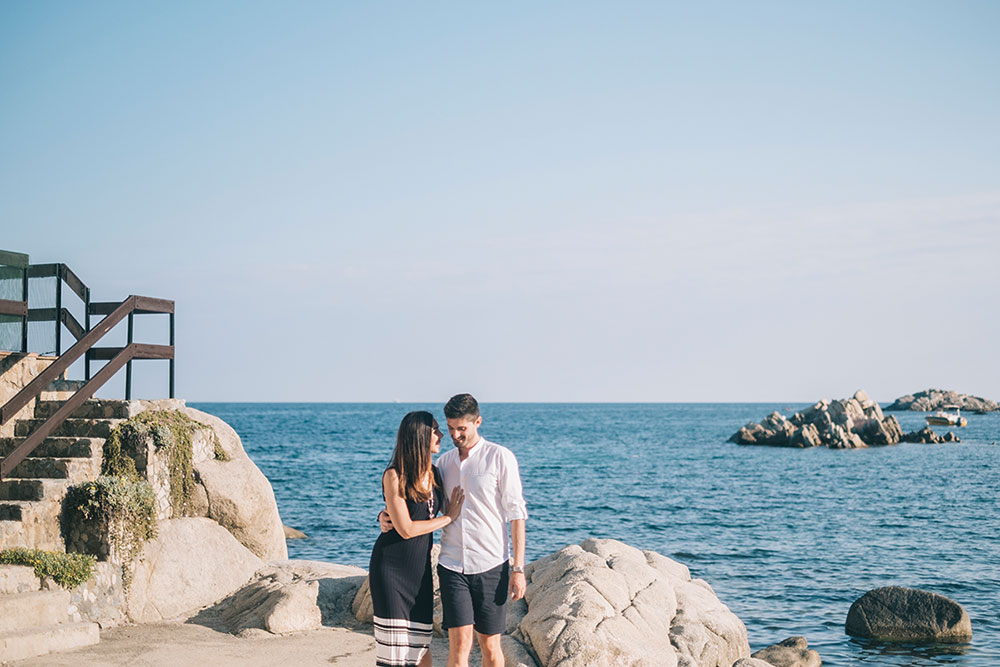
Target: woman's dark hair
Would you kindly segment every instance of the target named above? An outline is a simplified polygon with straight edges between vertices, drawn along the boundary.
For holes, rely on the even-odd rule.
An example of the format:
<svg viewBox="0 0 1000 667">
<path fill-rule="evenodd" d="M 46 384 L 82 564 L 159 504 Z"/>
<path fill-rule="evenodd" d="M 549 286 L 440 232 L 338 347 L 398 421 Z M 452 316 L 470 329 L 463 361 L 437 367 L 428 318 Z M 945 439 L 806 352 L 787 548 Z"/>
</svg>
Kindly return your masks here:
<svg viewBox="0 0 1000 667">
<path fill-rule="evenodd" d="M 425 501 L 430 497 L 431 489 L 419 490 L 418 482 L 426 478 L 431 467 L 431 436 L 437 424 L 430 412 L 416 411 L 407 414 L 400 423 L 396 444 L 389 467 L 399 474 L 400 493 L 403 497 L 416 502 Z M 432 486 L 435 482 L 434 476 L 430 475 Z"/>
</svg>

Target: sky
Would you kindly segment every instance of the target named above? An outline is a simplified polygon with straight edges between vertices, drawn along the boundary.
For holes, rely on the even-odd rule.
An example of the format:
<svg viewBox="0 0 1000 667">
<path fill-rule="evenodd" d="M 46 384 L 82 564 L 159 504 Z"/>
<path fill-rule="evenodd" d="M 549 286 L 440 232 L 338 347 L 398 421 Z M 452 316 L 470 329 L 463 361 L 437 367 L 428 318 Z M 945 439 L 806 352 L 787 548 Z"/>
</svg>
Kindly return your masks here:
<svg viewBox="0 0 1000 667">
<path fill-rule="evenodd" d="M 9 2 L 0 4 L 0 249 L 28 253 L 32 262 L 66 262 L 103 301 L 137 294 L 174 299 L 177 305 L 177 394 L 191 401 L 441 401 L 466 390 L 487 402 L 813 401 L 848 396 L 861 387 L 879 402 L 935 386 L 1000 399 L 998 280 L 1000 269 L 1000 3 L 989 1 L 405 3 L 217 2 Z M 136 367 L 136 395 L 153 398 L 165 392 L 165 363 L 144 361 Z M 145 342 L 164 342 L 165 319 L 149 316 L 138 329 Z"/>
</svg>

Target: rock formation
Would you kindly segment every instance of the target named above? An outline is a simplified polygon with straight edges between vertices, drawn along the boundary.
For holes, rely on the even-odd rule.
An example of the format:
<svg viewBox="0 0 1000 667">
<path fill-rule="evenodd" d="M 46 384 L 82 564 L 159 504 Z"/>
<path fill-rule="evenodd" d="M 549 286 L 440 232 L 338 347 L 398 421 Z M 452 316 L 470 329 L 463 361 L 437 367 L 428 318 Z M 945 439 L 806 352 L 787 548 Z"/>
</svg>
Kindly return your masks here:
<svg viewBox="0 0 1000 667">
<path fill-rule="evenodd" d="M 943 596 L 931 592 L 895 586 L 872 589 L 852 604 L 846 619 L 845 628 L 846 633 L 853 636 L 895 641 L 918 640 L 953 641 L 968 641 L 973 636 L 970 617 L 961 605 Z"/>
<path fill-rule="evenodd" d="M 744 624 L 719 600 L 706 582 L 691 578 L 687 567 L 652 551 L 641 551 L 617 541 L 589 539 L 578 545 L 569 546 L 527 566 L 528 587 L 524 603 L 510 610 L 508 650 L 517 648 L 511 641 L 522 645 L 524 654 L 537 656 L 540 664 L 549 667 L 620 665 L 730 667 L 735 661 L 750 654 Z"/>
<path fill-rule="evenodd" d="M 229 632 L 245 637 L 266 633 L 279 634 L 312 630 L 325 625 L 339 624 L 351 619 L 351 603 L 365 578 L 364 569 L 312 561 L 289 560 L 272 563 L 258 571 L 251 582 L 215 606 L 207 616 L 217 615 Z"/>
<path fill-rule="evenodd" d="M 808 649 L 808 643 L 805 637 L 794 636 L 751 654 L 751 659 L 759 660 L 774 667 L 820 667 L 822 663 L 819 653 L 814 650 Z"/>
<path fill-rule="evenodd" d="M 771 413 L 760 424 L 750 422 L 731 437 L 730 441 L 738 444 L 795 447 L 825 446 L 838 449 L 897 444 L 903 435 L 897 419 L 884 416 L 880 406 L 861 389 L 852 398 L 838 400 L 823 399 L 812 406 L 787 418 L 776 412 Z"/>
<path fill-rule="evenodd" d="M 939 435 L 927 425 L 923 429 L 906 434 L 901 438 L 901 442 L 932 444 L 955 442 L 961 442 L 960 438 L 953 432 L 948 432 L 943 435 Z"/>
<path fill-rule="evenodd" d="M 951 391 L 934 388 L 897 398 L 891 405 L 887 407 L 885 411 L 901 411 L 905 410 L 918 411 L 933 411 L 941 409 L 947 405 L 956 405 L 963 410 L 978 412 L 988 412 L 1000 410 L 1000 404 L 992 400 Z"/>
</svg>

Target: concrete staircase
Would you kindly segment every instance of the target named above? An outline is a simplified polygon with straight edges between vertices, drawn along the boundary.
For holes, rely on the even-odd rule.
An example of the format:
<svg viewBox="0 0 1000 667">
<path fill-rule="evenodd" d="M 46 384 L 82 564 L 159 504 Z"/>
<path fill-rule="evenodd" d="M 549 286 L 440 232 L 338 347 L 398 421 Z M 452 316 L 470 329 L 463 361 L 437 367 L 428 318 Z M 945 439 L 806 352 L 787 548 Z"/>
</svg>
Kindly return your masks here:
<svg viewBox="0 0 1000 667">
<path fill-rule="evenodd" d="M 48 654 L 52 652 L 96 644 L 100 641 L 99 627 L 96 623 L 84 622 L 72 622 L 69 615 L 70 593 L 62 589 L 42 590 L 40 582 L 30 567 L 7 565 L 0 565 L 0 663 Z"/>
<path fill-rule="evenodd" d="M 0 480 L 0 550 L 15 546 L 60 551 L 66 550 L 59 523 L 62 502 L 70 486 L 95 479 L 100 473 L 104 442 L 116 425 L 130 415 L 130 401 L 92 400 L 85 403 L 48 438 L 13 470 L 8 478 Z M 61 400 L 38 400 L 34 409 L 34 419 L 18 419 L 14 426 L 14 437 L 0 439 L 0 456 L 6 456 L 61 406 Z M 44 392 L 40 399 L 50 399 Z"/>
</svg>

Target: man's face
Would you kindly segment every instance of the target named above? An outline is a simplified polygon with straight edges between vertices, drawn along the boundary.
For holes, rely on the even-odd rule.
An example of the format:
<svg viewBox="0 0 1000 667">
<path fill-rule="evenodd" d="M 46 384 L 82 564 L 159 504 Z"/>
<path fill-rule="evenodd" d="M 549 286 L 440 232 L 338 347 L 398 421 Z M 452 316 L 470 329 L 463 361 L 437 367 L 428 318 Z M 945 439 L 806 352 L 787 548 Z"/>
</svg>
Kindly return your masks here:
<svg viewBox="0 0 1000 667">
<path fill-rule="evenodd" d="M 482 421 L 481 416 L 474 418 L 466 416 L 455 418 L 451 418 L 447 419 L 449 433 L 456 447 L 461 448 L 472 447 L 478 440 L 478 428 Z"/>
</svg>

